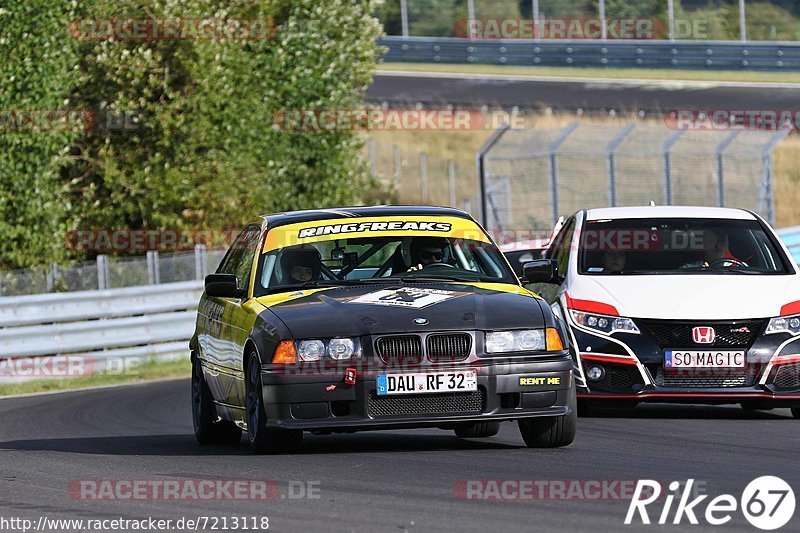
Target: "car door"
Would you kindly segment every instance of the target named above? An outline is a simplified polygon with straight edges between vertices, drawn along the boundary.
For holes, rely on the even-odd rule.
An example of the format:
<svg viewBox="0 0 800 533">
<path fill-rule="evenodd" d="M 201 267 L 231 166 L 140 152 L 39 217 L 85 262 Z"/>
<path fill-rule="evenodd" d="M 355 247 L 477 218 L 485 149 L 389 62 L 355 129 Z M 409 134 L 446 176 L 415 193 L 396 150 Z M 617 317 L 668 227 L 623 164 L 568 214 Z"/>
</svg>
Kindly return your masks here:
<svg viewBox="0 0 800 533">
<path fill-rule="evenodd" d="M 218 332 L 218 336 L 213 342 L 214 349 L 207 355 L 208 361 L 214 365 L 216 371 L 207 377 L 207 381 L 217 399 L 231 406 L 244 406 L 244 387 L 242 361 L 244 346 L 253 323 L 252 310 L 247 306 L 247 302 L 252 296 L 250 289 L 255 257 L 261 238 L 261 228 L 253 225 L 243 229 L 220 264 L 217 273 L 233 274 L 237 276 L 240 287 L 247 289 L 247 294 L 243 299 L 231 298 L 210 298 L 212 308 L 216 307 L 217 311 L 212 319 L 218 321 L 214 328 Z"/>
</svg>

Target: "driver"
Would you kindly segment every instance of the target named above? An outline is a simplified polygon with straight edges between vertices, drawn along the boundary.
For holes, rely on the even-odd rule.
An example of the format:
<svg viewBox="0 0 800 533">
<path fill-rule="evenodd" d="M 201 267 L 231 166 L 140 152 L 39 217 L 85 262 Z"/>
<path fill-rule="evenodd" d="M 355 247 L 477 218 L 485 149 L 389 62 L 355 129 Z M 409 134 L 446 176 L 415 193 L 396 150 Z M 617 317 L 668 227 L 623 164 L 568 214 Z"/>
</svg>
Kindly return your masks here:
<svg viewBox="0 0 800 533">
<path fill-rule="evenodd" d="M 301 248 L 284 250 L 281 257 L 281 267 L 285 284 L 301 284 L 310 281 L 316 281 L 320 279 L 321 263 L 321 258 L 320 253 L 313 247 L 311 248 Z"/>
<path fill-rule="evenodd" d="M 410 249 L 411 253 L 412 265 L 408 270 L 409 272 L 423 269 L 432 265 L 444 264 L 445 249 L 450 245 L 448 239 L 427 237 L 417 237 L 412 241 Z"/>
<path fill-rule="evenodd" d="M 680 268 L 695 268 L 699 267 L 706 268 L 716 263 L 721 266 L 731 266 L 737 263 L 745 264 L 735 257 L 729 250 L 729 240 L 727 232 L 723 229 L 718 228 L 714 229 L 706 229 L 702 235 L 703 250 L 701 259 L 684 265 Z"/>
</svg>

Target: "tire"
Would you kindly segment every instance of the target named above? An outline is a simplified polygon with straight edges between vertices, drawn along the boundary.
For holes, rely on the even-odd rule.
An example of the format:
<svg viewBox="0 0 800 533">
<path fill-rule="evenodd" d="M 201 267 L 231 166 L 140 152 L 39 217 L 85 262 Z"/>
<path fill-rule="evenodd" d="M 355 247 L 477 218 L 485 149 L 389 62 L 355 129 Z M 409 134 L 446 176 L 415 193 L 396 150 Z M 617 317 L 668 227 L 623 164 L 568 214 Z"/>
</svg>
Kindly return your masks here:
<svg viewBox="0 0 800 533">
<path fill-rule="evenodd" d="M 197 357 L 192 355 L 192 413 L 195 436 L 198 443 L 205 445 L 210 444 L 236 444 L 240 442 L 242 430 L 231 421 L 217 421 L 217 416 L 211 392 L 205 380 L 200 362 Z"/>
<path fill-rule="evenodd" d="M 303 432 L 298 430 L 284 430 L 267 427 L 266 409 L 263 400 L 260 362 L 256 353 L 252 352 L 248 358 L 246 382 L 246 411 L 248 431 L 248 438 L 251 448 L 255 453 L 264 454 L 272 454 L 290 451 L 295 451 L 300 447 L 302 442 Z"/>
<path fill-rule="evenodd" d="M 792 408 L 791 411 L 795 419 L 800 419 L 800 407 L 796 408 Z"/>
<path fill-rule="evenodd" d="M 499 422 L 486 421 L 469 424 L 457 425 L 454 429 L 456 436 L 460 438 L 485 438 L 494 436 L 499 432 L 500 426 Z"/>
<path fill-rule="evenodd" d="M 570 393 L 570 398 L 568 404 L 571 409 L 570 414 L 554 417 L 538 417 L 519 419 L 518 424 L 523 439 L 529 448 L 555 448 L 569 445 L 574 441 L 577 423 L 577 410 L 575 393 L 574 388 Z"/>
</svg>

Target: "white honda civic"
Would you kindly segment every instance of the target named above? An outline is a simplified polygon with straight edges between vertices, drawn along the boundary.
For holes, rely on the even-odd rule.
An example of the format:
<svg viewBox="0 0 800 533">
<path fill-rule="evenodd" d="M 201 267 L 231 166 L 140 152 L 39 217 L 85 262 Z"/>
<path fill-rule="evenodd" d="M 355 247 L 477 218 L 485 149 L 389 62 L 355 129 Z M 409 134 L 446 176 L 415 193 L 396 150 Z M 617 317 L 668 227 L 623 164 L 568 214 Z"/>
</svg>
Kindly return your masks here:
<svg viewBox="0 0 800 533">
<path fill-rule="evenodd" d="M 552 270 L 549 284 L 532 287 L 548 298 L 555 313 L 568 323 L 575 352 L 575 374 L 580 405 L 610 400 L 703 403 L 740 403 L 747 408 L 789 407 L 800 418 L 800 275 L 796 264 L 772 228 L 760 216 L 745 210 L 723 208 L 647 206 L 582 210 L 565 221 L 540 260 L 527 263 L 524 270 L 545 280 L 542 271 Z"/>
</svg>

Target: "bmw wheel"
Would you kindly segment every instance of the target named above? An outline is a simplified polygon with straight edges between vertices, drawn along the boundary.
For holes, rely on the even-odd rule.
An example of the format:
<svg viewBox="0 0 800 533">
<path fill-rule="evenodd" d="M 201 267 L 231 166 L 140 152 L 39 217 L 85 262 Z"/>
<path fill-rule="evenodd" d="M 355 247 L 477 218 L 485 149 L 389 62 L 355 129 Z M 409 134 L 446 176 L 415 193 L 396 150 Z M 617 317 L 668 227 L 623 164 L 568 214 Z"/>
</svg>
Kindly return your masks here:
<svg viewBox="0 0 800 533">
<path fill-rule="evenodd" d="M 217 421 L 217 416 L 214 406 L 211 392 L 205 380 L 200 362 L 193 353 L 192 358 L 192 411 L 195 436 L 199 444 L 239 444 L 242 432 L 240 428 L 230 421 Z"/>
<path fill-rule="evenodd" d="M 577 418 L 576 398 L 574 388 L 570 395 L 569 406 L 571 410 L 570 414 L 554 417 L 541 417 L 527 418 L 518 420 L 519 429 L 524 441 L 529 448 L 552 448 L 566 446 L 573 442 L 576 434 Z"/>
</svg>

